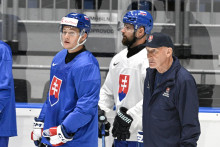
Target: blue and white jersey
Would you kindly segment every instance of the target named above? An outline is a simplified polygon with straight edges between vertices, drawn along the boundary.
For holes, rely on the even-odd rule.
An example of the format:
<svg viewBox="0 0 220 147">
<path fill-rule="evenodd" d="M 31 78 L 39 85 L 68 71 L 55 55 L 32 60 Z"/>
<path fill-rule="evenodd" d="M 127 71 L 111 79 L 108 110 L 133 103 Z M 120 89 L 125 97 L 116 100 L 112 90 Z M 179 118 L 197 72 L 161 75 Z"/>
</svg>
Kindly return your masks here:
<svg viewBox="0 0 220 147">
<path fill-rule="evenodd" d="M 42 109 L 39 119 L 44 120 L 44 130 L 54 126 L 63 125 L 68 133 L 75 133 L 73 140 L 63 145 L 64 146 L 75 147 L 73 146 L 88 147 L 98 147 L 98 108 L 99 94 L 101 83 L 101 79 L 100 74 L 99 65 L 96 59 L 89 51 L 85 51 L 77 55 L 73 60 L 66 64 L 65 63 L 65 58 L 67 53 L 67 49 L 62 49 L 54 58 L 51 65 L 50 82 L 50 86 L 47 99 Z M 43 138 L 42 141 L 44 143 L 49 144 L 45 138 Z"/>
<path fill-rule="evenodd" d="M 149 65 L 147 57 L 147 53 L 146 49 L 142 49 L 141 51 L 134 55 L 128 58 L 127 56 L 128 52 L 128 49 L 125 49 L 120 52 L 114 56 L 110 64 L 109 71 L 105 81 L 100 91 L 100 98 L 99 105 L 101 109 L 108 113 L 111 109 L 112 111 L 115 104 L 117 112 L 120 107 L 125 107 L 128 109 L 127 113 L 134 119 L 129 130 L 131 134 L 130 138 L 125 141 L 137 141 L 137 135 L 139 130 L 142 130 L 142 111 L 144 87 L 144 82 L 146 75 L 146 69 Z"/>
<path fill-rule="evenodd" d="M 16 118 L 15 103 L 14 83 L 13 79 L 12 68 L 12 56 L 11 49 L 7 44 L 2 41 L 0 41 L 0 136 L 10 137 L 11 136 L 17 136 Z"/>
</svg>

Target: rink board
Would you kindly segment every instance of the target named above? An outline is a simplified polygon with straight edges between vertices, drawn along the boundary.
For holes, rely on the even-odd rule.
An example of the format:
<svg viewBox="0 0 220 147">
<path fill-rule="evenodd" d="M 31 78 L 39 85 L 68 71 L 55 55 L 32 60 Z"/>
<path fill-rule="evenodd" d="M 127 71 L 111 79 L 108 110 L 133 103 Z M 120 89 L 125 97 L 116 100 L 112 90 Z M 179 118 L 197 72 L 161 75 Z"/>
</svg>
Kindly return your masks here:
<svg viewBox="0 0 220 147">
<path fill-rule="evenodd" d="M 27 147 L 34 146 L 33 142 L 31 140 L 31 136 L 30 136 L 33 126 L 33 119 L 38 116 L 43 105 L 44 104 L 30 103 L 16 103 L 17 126 L 18 130 L 18 135 L 19 136 L 10 138 L 9 145 L 9 147 L 13 147 L 18 145 L 23 147 Z M 198 147 L 219 147 L 220 145 L 219 139 L 220 133 L 220 108 L 216 108 L 200 107 L 199 113 L 199 117 L 201 128 L 201 133 L 202 131 L 200 138 L 198 142 Z M 106 140 L 106 147 L 111 147 L 111 145 L 113 138 L 111 137 L 107 137 Z M 101 147 L 101 139 L 99 139 L 99 147 Z M 114 118 L 109 118 L 110 122 L 112 122 Z"/>
</svg>

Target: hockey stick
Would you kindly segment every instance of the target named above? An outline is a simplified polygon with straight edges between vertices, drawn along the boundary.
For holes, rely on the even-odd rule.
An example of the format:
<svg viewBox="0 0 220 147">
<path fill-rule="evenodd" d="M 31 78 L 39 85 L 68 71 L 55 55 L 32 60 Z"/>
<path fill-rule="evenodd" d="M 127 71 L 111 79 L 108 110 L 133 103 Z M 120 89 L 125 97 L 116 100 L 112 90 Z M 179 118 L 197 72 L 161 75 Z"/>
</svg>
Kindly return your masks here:
<svg viewBox="0 0 220 147">
<path fill-rule="evenodd" d="M 102 147 L 105 147 L 105 122 L 103 122 L 102 127 Z"/>
<path fill-rule="evenodd" d="M 138 131 L 137 138 L 137 146 L 139 147 L 143 147 L 143 131 Z"/>
<path fill-rule="evenodd" d="M 41 144 L 40 143 L 38 147 L 47 147 L 47 145 L 46 145 L 42 143 Z"/>
<path fill-rule="evenodd" d="M 138 141 L 137 145 L 139 146 L 136 147 L 143 147 L 143 143 L 139 143 Z"/>
<path fill-rule="evenodd" d="M 39 141 L 40 142 L 38 146 L 39 147 L 46 147 L 48 146 L 43 143 L 41 143 L 42 138 L 40 138 Z"/>
</svg>

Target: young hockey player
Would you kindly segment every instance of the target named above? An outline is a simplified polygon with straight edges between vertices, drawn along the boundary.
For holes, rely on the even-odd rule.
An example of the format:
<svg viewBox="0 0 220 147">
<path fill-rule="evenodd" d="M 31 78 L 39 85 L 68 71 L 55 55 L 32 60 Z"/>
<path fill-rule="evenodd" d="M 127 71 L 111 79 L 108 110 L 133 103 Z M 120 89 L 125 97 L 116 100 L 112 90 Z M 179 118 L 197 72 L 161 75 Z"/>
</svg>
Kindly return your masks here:
<svg viewBox="0 0 220 147">
<path fill-rule="evenodd" d="M 40 142 L 49 146 L 88 147 L 98 147 L 98 131 L 97 133 L 98 126 L 98 104 L 101 81 L 99 65 L 95 57 L 85 48 L 84 44 L 88 36 L 91 27 L 90 20 L 85 14 L 71 13 L 62 18 L 60 31 L 61 43 L 64 48 L 54 58 L 51 65 L 50 82 L 50 87 L 47 99 L 38 118 L 35 119 L 34 128 L 32 135 L 32 141 L 33 139 L 37 146 Z"/>
<path fill-rule="evenodd" d="M 144 44 L 148 35 L 151 31 L 153 27 L 153 19 L 150 13 L 146 11 L 140 10 L 134 10 L 128 12 L 124 15 L 123 20 L 124 25 L 121 31 L 123 37 L 122 42 L 127 48 L 123 50 L 114 56 L 110 64 L 109 71 L 104 84 L 101 89 L 100 93 L 99 110 L 99 116 L 104 116 L 106 111 L 107 112 L 114 109 L 113 108 L 115 104 L 117 114 L 116 114 L 113 125 L 112 133 L 115 138 L 114 143 L 115 147 L 137 147 L 137 138 L 138 130 L 142 130 L 142 111 L 143 95 L 144 81 L 146 74 L 146 69 L 149 65 L 148 66 L 147 53 Z M 109 127 L 108 123 L 106 123 L 106 132 L 107 136 Z M 99 133 L 100 131 L 101 127 L 99 127 Z"/>
<path fill-rule="evenodd" d="M 8 147 L 9 137 L 16 136 L 17 136 L 16 118 L 15 105 L 14 83 L 12 71 L 12 52 L 10 47 L 5 42 L 1 41 L 0 42 L 0 147 Z"/>
</svg>

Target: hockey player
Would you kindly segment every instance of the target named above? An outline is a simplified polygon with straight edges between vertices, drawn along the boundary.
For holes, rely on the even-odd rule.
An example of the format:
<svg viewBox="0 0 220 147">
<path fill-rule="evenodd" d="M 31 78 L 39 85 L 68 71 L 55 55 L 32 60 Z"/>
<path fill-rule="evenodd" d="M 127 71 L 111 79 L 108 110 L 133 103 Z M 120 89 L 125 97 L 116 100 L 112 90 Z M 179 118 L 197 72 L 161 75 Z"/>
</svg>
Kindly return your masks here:
<svg viewBox="0 0 220 147">
<path fill-rule="evenodd" d="M 8 147 L 9 137 L 16 136 L 17 136 L 16 118 L 15 105 L 15 101 L 14 84 L 12 72 L 12 55 L 11 48 L 5 42 L 1 41 L 0 42 L 0 147 Z"/>
<path fill-rule="evenodd" d="M 117 114 L 116 114 L 113 125 L 112 133 L 115 138 L 114 143 L 115 147 L 137 147 L 137 138 L 138 130 L 142 130 L 142 111 L 143 95 L 144 81 L 146 74 L 146 69 L 149 65 L 148 66 L 147 54 L 144 44 L 148 35 L 151 31 L 153 27 L 153 19 L 150 13 L 146 11 L 140 10 L 134 10 L 128 12 L 124 15 L 123 20 L 124 25 L 121 31 L 123 37 L 122 42 L 127 48 L 123 50 L 114 56 L 110 64 L 109 71 L 106 78 L 105 82 L 102 87 L 100 92 L 99 111 L 99 116 L 105 115 L 105 113 L 111 111 L 115 105 Z M 109 124 L 110 123 L 106 123 L 106 132 L 108 135 Z M 99 127 L 99 133 L 101 128 Z"/>
<path fill-rule="evenodd" d="M 97 133 L 98 125 L 98 104 L 101 81 L 99 66 L 95 57 L 85 48 L 84 44 L 88 36 L 91 27 L 90 20 L 85 14 L 71 13 L 62 18 L 60 31 L 61 35 L 61 44 L 63 45 L 64 49 L 59 52 L 54 58 L 51 65 L 50 82 L 50 87 L 47 99 L 38 118 L 34 121 L 34 129 L 32 133 L 32 138 L 37 146 L 40 142 L 49 146 L 88 147 L 98 147 L 98 131 Z"/>
</svg>

